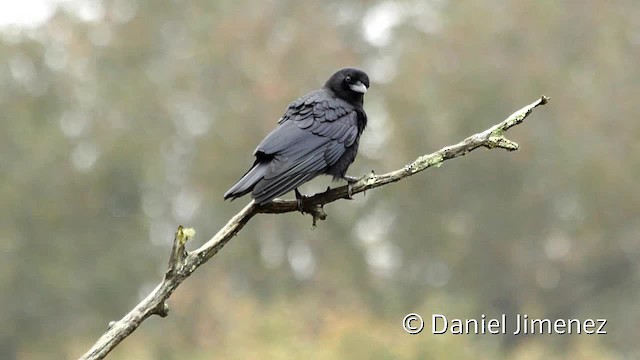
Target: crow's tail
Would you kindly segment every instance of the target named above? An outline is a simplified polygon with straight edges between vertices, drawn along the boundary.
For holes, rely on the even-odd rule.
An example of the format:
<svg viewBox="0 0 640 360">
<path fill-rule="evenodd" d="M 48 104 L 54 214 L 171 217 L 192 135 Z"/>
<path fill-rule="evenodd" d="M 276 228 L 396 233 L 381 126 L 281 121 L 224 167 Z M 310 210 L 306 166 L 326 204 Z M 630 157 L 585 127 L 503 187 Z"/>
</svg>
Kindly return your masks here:
<svg viewBox="0 0 640 360">
<path fill-rule="evenodd" d="M 229 199 L 233 200 L 246 194 L 252 191 L 255 186 L 264 176 L 268 168 L 269 164 L 268 162 L 260 163 L 256 162 L 248 172 L 234 185 L 224 194 L 224 200 Z"/>
</svg>

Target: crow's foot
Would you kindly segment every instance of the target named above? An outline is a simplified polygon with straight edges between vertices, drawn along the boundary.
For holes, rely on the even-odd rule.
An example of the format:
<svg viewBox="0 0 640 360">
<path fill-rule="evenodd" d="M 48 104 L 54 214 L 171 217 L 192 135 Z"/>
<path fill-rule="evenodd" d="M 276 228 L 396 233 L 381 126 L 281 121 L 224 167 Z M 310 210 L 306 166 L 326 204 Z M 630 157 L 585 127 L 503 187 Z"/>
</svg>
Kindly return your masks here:
<svg viewBox="0 0 640 360">
<path fill-rule="evenodd" d="M 357 182 L 364 178 L 365 176 L 359 178 L 351 176 L 346 175 L 342 178 L 346 181 L 347 181 L 348 191 L 348 195 L 347 199 L 351 200 L 353 199 L 352 194 L 353 196 L 353 185 Z"/>
<path fill-rule="evenodd" d="M 303 202 L 306 197 L 299 192 L 297 188 L 293 190 L 294 191 L 296 199 L 298 211 L 303 214 L 304 214 L 303 207 Z"/>
</svg>

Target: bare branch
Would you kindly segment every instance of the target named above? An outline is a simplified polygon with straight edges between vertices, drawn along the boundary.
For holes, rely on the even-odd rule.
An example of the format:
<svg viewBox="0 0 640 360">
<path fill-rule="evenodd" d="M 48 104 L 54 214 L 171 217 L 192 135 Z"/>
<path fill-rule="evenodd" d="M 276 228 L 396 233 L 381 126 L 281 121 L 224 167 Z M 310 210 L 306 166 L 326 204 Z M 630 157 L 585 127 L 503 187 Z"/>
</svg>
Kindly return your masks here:
<svg viewBox="0 0 640 360">
<path fill-rule="evenodd" d="M 168 315 L 168 307 L 165 303 L 176 288 L 200 266 L 210 259 L 248 223 L 253 216 L 259 213 L 277 214 L 298 211 L 297 200 L 275 200 L 270 203 L 259 206 L 252 201 L 237 214 L 215 235 L 198 249 L 190 252 L 185 251 L 185 244 L 194 234 L 193 229 L 185 229 L 181 226 L 177 229 L 169 261 L 167 271 L 163 280 L 150 294 L 123 318 L 110 324 L 108 329 L 81 359 L 102 359 L 123 340 L 139 327 L 144 320 L 154 314 L 164 317 Z M 519 150 L 519 145 L 504 137 L 504 133 L 511 128 L 522 123 L 527 116 L 538 106 L 546 104 L 550 98 L 543 97 L 519 110 L 500 123 L 480 133 L 473 135 L 458 143 L 441 149 L 431 154 L 421 156 L 411 163 L 398 170 L 380 175 L 371 174 L 365 176 L 352 185 L 351 195 L 359 193 L 401 180 L 434 166 L 440 166 L 443 161 L 462 156 L 480 147 L 491 149 L 500 148 L 510 151 Z M 348 186 L 342 186 L 305 198 L 302 203 L 302 211 L 311 215 L 315 226 L 317 220 L 324 220 L 327 216 L 323 209 L 324 205 L 340 199 L 349 199 Z"/>
<path fill-rule="evenodd" d="M 356 194 L 394 182 L 398 181 L 434 166 L 439 167 L 443 161 L 463 156 L 479 147 L 484 147 L 489 149 L 500 148 L 510 151 L 519 150 L 519 145 L 504 137 L 504 133 L 511 128 L 522 123 L 527 116 L 538 106 L 546 104 L 549 100 L 547 96 L 543 96 L 533 103 L 515 112 L 505 120 L 480 133 L 473 135 L 454 145 L 448 146 L 428 155 L 423 155 L 401 169 L 380 175 L 371 174 L 364 177 L 352 186 L 351 194 Z M 305 199 L 303 203 L 303 211 L 312 215 L 316 219 L 323 220 L 327 216 L 322 209 L 323 205 L 333 202 L 339 199 L 349 199 L 348 186 L 343 186 L 320 193 Z M 257 212 L 264 213 L 285 213 L 299 210 L 296 200 L 275 200 L 268 204 L 258 207 Z"/>
</svg>

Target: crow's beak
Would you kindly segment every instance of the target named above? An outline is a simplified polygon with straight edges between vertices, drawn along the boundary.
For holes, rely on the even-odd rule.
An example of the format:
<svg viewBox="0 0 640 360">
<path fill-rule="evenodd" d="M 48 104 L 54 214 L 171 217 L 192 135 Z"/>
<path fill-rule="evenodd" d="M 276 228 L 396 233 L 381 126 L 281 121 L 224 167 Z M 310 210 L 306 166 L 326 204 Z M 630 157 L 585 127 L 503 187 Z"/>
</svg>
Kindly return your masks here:
<svg viewBox="0 0 640 360">
<path fill-rule="evenodd" d="M 367 92 L 367 87 L 360 81 L 358 81 L 354 84 L 350 85 L 350 89 L 356 92 L 361 93 L 363 94 Z"/>
</svg>

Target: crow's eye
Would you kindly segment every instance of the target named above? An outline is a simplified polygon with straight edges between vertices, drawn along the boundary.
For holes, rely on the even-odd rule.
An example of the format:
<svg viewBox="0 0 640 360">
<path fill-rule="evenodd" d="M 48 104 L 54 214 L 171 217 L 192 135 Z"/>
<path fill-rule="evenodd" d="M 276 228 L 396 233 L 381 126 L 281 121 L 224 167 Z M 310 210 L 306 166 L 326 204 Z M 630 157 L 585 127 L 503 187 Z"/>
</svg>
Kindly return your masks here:
<svg viewBox="0 0 640 360">
<path fill-rule="evenodd" d="M 345 80 L 347 83 L 351 83 L 352 79 L 351 76 L 346 76 Z"/>
</svg>

